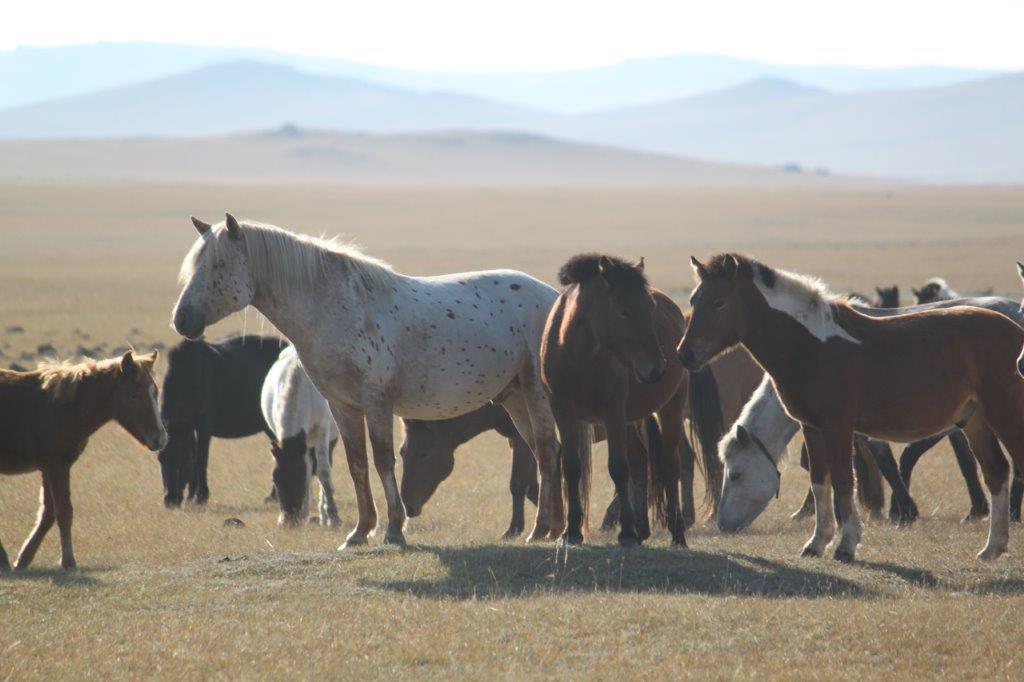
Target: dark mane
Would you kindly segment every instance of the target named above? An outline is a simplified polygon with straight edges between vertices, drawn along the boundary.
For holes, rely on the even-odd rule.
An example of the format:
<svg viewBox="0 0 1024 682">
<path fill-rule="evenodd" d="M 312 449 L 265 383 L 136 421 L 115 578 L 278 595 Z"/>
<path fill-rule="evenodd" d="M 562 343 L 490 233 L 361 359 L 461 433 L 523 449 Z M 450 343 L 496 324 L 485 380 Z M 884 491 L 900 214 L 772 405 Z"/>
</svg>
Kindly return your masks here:
<svg viewBox="0 0 1024 682">
<path fill-rule="evenodd" d="M 735 259 L 738 265 L 738 272 L 745 277 L 753 279 L 755 272 L 766 286 L 770 288 L 774 287 L 776 279 L 776 274 L 774 270 L 752 258 L 741 254 L 731 253 L 722 253 L 711 258 L 705 265 L 708 276 L 725 276 L 725 260 L 730 256 Z"/>
<path fill-rule="evenodd" d="M 558 274 L 559 283 L 565 286 L 584 283 L 600 274 L 598 264 L 602 256 L 612 263 L 613 279 L 618 282 L 646 287 L 648 283 L 646 277 L 640 268 L 618 257 L 605 254 L 587 253 L 574 256 L 561 267 Z"/>
</svg>

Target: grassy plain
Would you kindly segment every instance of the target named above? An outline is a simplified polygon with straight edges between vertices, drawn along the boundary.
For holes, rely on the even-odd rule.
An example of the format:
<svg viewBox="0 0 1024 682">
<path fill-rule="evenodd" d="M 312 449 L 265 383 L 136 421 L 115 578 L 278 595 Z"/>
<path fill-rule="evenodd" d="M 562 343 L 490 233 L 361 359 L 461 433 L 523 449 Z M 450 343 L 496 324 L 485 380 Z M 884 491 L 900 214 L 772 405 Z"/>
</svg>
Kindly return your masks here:
<svg viewBox="0 0 1024 682">
<path fill-rule="evenodd" d="M 209 507 L 163 510 L 157 462 L 122 431 L 109 426 L 96 435 L 73 474 L 78 572 L 67 576 L 54 568 L 58 555 L 56 532 L 48 538 L 28 575 L 0 578 L 0 679 L 72 677 L 396 677 L 674 677 L 1020 677 L 1024 658 L 1024 531 L 1013 528 L 1010 555 L 989 566 L 973 559 L 985 536 L 984 524 L 960 524 L 968 499 L 946 444 L 925 457 L 913 481 L 923 518 L 909 530 L 869 522 L 855 566 L 796 558 L 811 525 L 787 519 L 805 491 L 806 478 L 792 458 L 783 473 L 782 498 L 742 535 L 725 537 L 703 527 L 691 532 L 687 551 L 671 550 L 662 531 L 642 551 L 620 551 L 611 535 L 596 533 L 587 548 L 558 553 L 553 546 L 498 542 L 508 518 L 508 449 L 499 437 L 482 437 L 460 451 L 455 473 L 409 529 L 409 551 L 379 547 L 339 554 L 342 531 L 277 529 L 275 509 L 261 504 L 270 475 L 264 439 L 215 442 L 211 459 Z M 225 210 L 312 233 L 345 234 L 407 273 L 422 273 L 512 266 L 551 281 L 560 262 L 582 249 L 646 256 L 651 280 L 683 302 L 691 283 L 686 257 L 726 249 L 745 251 L 773 264 L 821 275 L 837 292 L 898 282 L 904 292 L 937 274 L 963 292 L 1021 293 L 1012 261 L 1024 257 L 1024 188 L 723 189 L 441 189 L 9 183 L 0 188 L 0 364 L 34 365 L 42 343 L 67 356 L 78 348 L 174 342 L 168 322 L 179 260 L 194 237 L 187 215 L 214 219 Z M 0 478 L 0 537 L 13 555 L 33 523 L 38 496 L 36 476 Z M 354 497 L 343 464 L 336 472 L 341 513 L 346 525 L 355 519 Z M 251 312 L 220 323 L 210 334 L 262 325 Z M 598 470 L 594 508 L 608 500 L 608 477 Z M 244 529 L 221 526 L 231 515 L 244 519 Z"/>
</svg>

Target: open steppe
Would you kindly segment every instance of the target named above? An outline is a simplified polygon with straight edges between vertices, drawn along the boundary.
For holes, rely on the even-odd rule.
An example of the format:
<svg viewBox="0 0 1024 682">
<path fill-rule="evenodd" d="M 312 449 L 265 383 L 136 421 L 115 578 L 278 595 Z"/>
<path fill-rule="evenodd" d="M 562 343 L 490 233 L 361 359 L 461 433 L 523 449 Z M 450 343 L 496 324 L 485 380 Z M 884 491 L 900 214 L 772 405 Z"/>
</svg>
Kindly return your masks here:
<svg viewBox="0 0 1024 682">
<path fill-rule="evenodd" d="M 912 484 L 923 517 L 910 529 L 869 521 L 856 565 L 796 557 L 811 523 L 788 520 L 808 481 L 791 454 L 784 469 L 781 497 L 746 533 L 726 537 L 705 526 L 689 533 L 689 550 L 672 550 L 663 531 L 641 550 L 621 551 L 611 535 L 595 532 L 585 549 L 499 542 L 508 518 L 508 448 L 500 438 L 485 436 L 459 451 L 455 473 L 409 528 L 407 552 L 379 546 L 343 553 L 335 552 L 356 512 L 344 460 L 335 473 L 344 530 L 278 530 L 275 508 L 262 504 L 271 472 L 264 438 L 213 443 L 210 505 L 165 511 L 156 459 L 113 426 L 96 435 L 72 475 L 78 572 L 67 575 L 54 568 L 58 554 L 55 530 L 26 576 L 0 577 L 0 679 L 107 677 L 398 677 L 763 677 L 921 678 L 937 676 L 1020 679 L 1024 659 L 1024 527 L 1012 527 L 1010 554 L 989 566 L 973 559 L 987 532 L 984 524 L 960 524 L 969 501 L 946 444 L 923 458 Z M 188 214 L 215 221 L 224 211 L 310 233 L 343 234 L 406 273 L 421 274 L 495 267 L 519 268 L 552 283 L 559 263 L 583 249 L 646 257 L 651 281 L 684 304 L 692 283 L 687 258 L 729 248 L 754 255 L 770 264 L 817 274 L 840 292 L 899 284 L 908 303 L 910 286 L 941 274 L 959 291 L 1022 295 L 1013 260 L 1024 259 L 1024 189 L 991 187 L 613 188 L 438 188 L 149 184 L 4 183 L 0 189 L 0 366 L 33 366 L 46 344 L 65 357 L 84 349 L 174 343 L 168 323 L 180 259 L 194 238 Z M 0 479 L 0 537 L 13 555 L 34 522 L 39 482 L 34 475 Z M 593 515 L 607 501 L 610 489 L 601 446 L 597 449 Z M 218 324 L 209 335 L 268 327 L 252 311 Z M 223 528 L 227 516 L 244 519 L 245 528 Z"/>
</svg>

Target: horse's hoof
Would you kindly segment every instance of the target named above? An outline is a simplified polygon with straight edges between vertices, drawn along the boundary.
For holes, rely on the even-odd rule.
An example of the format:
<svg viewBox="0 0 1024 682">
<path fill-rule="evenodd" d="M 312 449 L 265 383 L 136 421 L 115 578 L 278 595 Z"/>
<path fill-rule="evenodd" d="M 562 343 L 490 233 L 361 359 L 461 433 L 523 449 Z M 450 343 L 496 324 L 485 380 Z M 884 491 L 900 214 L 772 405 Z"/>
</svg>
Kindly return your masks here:
<svg viewBox="0 0 1024 682">
<path fill-rule="evenodd" d="M 394 533 L 388 532 L 383 539 L 383 545 L 393 545 L 403 549 L 408 546 L 403 534 L 399 533 Z"/>
<path fill-rule="evenodd" d="M 834 553 L 834 559 L 842 563 L 852 564 L 854 561 L 854 552 L 846 549 L 837 548 Z"/>
<path fill-rule="evenodd" d="M 977 558 L 984 561 L 993 561 L 997 559 L 1006 552 L 1006 547 L 1002 546 L 986 546 L 982 551 L 977 554 Z"/>
<path fill-rule="evenodd" d="M 821 551 L 811 543 L 807 543 L 801 551 L 800 556 L 803 557 L 821 557 Z"/>
<path fill-rule="evenodd" d="M 561 546 L 582 546 L 584 541 L 582 534 L 571 534 L 568 532 L 564 532 L 558 541 Z"/>
<path fill-rule="evenodd" d="M 502 534 L 501 539 L 505 541 L 512 540 L 519 537 L 523 532 L 524 528 L 514 525 L 510 525 L 508 529 Z"/>
<path fill-rule="evenodd" d="M 342 551 L 356 547 L 368 545 L 368 538 L 364 535 L 350 534 L 344 543 L 338 547 L 338 551 Z"/>
<path fill-rule="evenodd" d="M 68 561 L 61 561 L 61 568 L 65 571 L 72 572 L 77 570 L 77 563 L 73 560 Z"/>
<path fill-rule="evenodd" d="M 631 536 L 619 536 L 618 541 L 620 547 L 628 549 L 638 548 L 641 547 L 641 541 L 639 538 Z"/>
<path fill-rule="evenodd" d="M 962 518 L 961 523 L 969 523 L 986 519 L 988 515 L 989 511 L 987 508 L 973 508 Z"/>
</svg>

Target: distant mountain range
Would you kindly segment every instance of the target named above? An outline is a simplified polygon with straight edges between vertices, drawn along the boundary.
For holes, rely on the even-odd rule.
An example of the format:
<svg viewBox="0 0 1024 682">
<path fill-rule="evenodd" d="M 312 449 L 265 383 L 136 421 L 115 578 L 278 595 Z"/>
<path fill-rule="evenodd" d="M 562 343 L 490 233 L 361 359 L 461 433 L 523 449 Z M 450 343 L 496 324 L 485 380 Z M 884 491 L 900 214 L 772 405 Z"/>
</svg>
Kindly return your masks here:
<svg viewBox="0 0 1024 682">
<path fill-rule="evenodd" d="M 0 140 L 0 181 L 113 181 L 257 183 L 341 183 L 350 185 L 571 186 L 810 186 L 825 187 L 867 183 L 846 179 L 767 168 L 713 163 L 561 141 L 533 134 L 473 132 L 421 133 L 404 135 L 321 132 L 287 126 L 264 133 L 212 137 L 54 140 Z"/>
<path fill-rule="evenodd" d="M 596 68 L 524 73 L 451 73 L 372 66 L 344 60 L 310 57 L 252 48 L 233 48 L 147 43 L 102 43 L 58 48 L 22 48 L 0 53 L 0 109 L 162 78 L 222 62 L 248 60 L 289 65 L 311 73 L 353 78 L 420 92 L 451 91 L 563 114 L 652 103 L 718 90 L 759 78 L 772 77 L 795 81 L 804 85 L 836 92 L 902 89 L 940 86 L 995 75 L 997 71 L 936 66 L 880 69 L 838 66 L 791 66 L 709 54 L 688 54 L 631 60 Z"/>
<path fill-rule="evenodd" d="M 523 133 L 605 146 L 735 164 L 822 169 L 835 174 L 953 183 L 1024 183 L 1024 129 L 1019 120 L 1024 107 L 1024 73 L 990 76 L 948 85 L 845 93 L 781 77 L 761 77 L 700 94 L 571 114 L 460 92 L 401 87 L 370 78 L 370 66 L 358 77 L 320 74 L 285 64 L 245 60 L 218 63 L 139 82 L 0 109 L 0 138 L 22 139 L 222 136 L 247 131 L 269 130 L 290 124 L 302 129 L 395 134 L 465 131 Z M 183 48 L 173 55 L 161 46 L 143 46 L 161 59 L 139 60 L 168 67 L 207 48 Z M 621 92 L 610 72 L 591 70 L 594 89 L 607 77 L 607 92 Z M 0 57 L 0 88 L 20 80 L 7 78 L 12 52 Z M 96 81 L 97 73 L 85 68 L 80 79 L 65 80 L 64 87 Z M 95 57 L 92 48 L 107 56 L 126 46 L 78 48 Z M 57 59 L 65 77 L 72 66 Z M 489 147 L 496 153 L 507 147 Z"/>
</svg>

